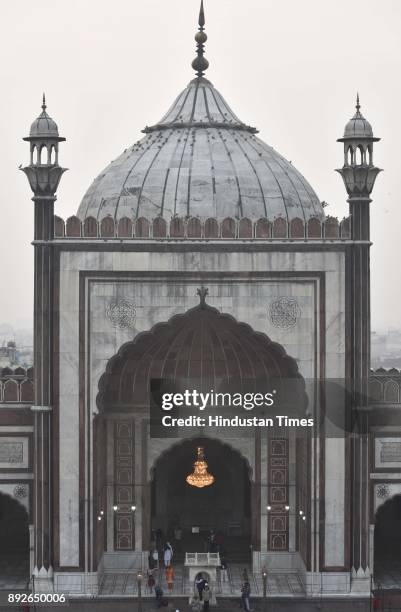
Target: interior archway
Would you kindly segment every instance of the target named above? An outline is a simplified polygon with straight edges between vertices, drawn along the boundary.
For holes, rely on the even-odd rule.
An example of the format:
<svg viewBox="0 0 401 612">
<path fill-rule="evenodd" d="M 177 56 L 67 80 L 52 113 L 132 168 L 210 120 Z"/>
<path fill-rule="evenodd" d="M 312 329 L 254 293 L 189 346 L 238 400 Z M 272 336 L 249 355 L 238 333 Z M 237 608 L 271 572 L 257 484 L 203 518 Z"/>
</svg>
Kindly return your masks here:
<svg viewBox="0 0 401 612">
<path fill-rule="evenodd" d="M 399 587 L 401 584 L 401 563 L 400 559 L 401 541 L 401 495 L 396 495 L 387 501 L 377 510 L 374 534 L 374 575 L 376 583 L 380 583 L 384 586 L 396 583 Z"/>
<path fill-rule="evenodd" d="M 28 514 L 24 506 L 15 499 L 8 495 L 0 493 L 0 588 L 10 587 L 10 578 L 14 587 L 17 583 L 20 588 L 25 588 L 29 578 L 29 519 Z"/>
<path fill-rule="evenodd" d="M 239 452 L 215 439 L 207 438 L 196 438 L 183 441 L 173 446 L 159 457 L 153 470 L 151 497 L 152 528 L 153 540 L 156 541 L 156 532 L 160 529 L 162 539 L 172 542 L 179 559 L 184 551 L 211 552 L 219 552 L 231 560 L 246 561 L 250 560 L 251 530 L 251 477 L 249 465 Z M 193 465 L 196 455 L 196 449 L 200 446 L 204 448 L 209 473 L 214 476 L 214 483 L 207 487 L 200 489 L 188 484 L 185 479 L 193 470 Z M 181 532 L 181 542 L 176 536 L 177 527 Z M 210 539 L 211 531 L 215 535 Z"/>
</svg>

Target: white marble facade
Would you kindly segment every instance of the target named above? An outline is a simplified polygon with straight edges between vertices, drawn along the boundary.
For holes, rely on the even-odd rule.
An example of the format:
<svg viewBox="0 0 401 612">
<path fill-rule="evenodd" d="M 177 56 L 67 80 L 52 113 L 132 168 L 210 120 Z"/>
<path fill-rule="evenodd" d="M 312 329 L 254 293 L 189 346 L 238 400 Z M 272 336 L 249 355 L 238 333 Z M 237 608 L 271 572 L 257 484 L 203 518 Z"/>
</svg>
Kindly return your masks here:
<svg viewBox="0 0 401 612">
<path fill-rule="evenodd" d="M 79 543 L 84 534 L 79 534 L 79 393 L 79 335 L 84 334 L 86 361 L 85 383 L 88 402 L 86 407 L 89 446 L 84 450 L 87 466 L 92 462 L 92 420 L 97 412 L 96 399 L 99 381 L 110 358 L 115 355 L 123 344 L 134 339 L 138 333 L 149 330 L 157 323 L 168 321 L 173 315 L 185 312 L 200 302 L 195 290 L 202 284 L 209 288 L 208 304 L 250 325 L 255 331 L 262 332 L 283 346 L 291 357 L 297 360 L 300 372 L 306 379 L 320 376 L 320 360 L 316 358 L 322 341 L 320 316 L 321 284 L 324 276 L 324 295 L 325 377 L 344 378 L 345 348 L 345 298 L 344 255 L 343 251 L 301 252 L 151 252 L 63 251 L 60 260 L 60 462 L 60 566 L 75 568 L 79 565 Z M 345 448 L 340 440 L 327 441 L 326 470 L 329 484 L 326 483 L 325 566 L 341 566 L 344 562 Z M 275 326 L 270 315 L 270 306 L 277 297 L 294 297 L 299 307 L 296 324 L 288 328 Z M 158 455 L 175 440 L 153 441 L 148 450 L 148 467 L 150 471 Z M 254 460 L 252 445 L 232 439 L 229 444 L 238 449 L 252 467 Z M 112 313 L 113 304 L 126 300 L 127 316 L 120 327 Z M 84 272 L 84 330 L 79 328 L 80 272 Z M 312 493 L 312 505 L 318 513 L 319 490 Z M 89 501 L 92 495 L 91 482 L 86 482 L 86 497 Z M 314 552 L 313 561 L 315 567 L 319 567 L 319 560 Z M 85 513 L 91 513 L 89 502 Z M 319 474 L 313 474 L 316 482 Z"/>
</svg>

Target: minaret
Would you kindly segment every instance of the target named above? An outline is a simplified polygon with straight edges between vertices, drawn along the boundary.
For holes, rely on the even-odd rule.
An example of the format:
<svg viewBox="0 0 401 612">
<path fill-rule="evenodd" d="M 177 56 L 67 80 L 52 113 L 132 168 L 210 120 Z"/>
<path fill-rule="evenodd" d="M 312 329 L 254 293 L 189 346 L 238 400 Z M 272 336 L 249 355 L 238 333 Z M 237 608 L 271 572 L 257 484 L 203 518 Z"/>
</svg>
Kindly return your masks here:
<svg viewBox="0 0 401 612">
<path fill-rule="evenodd" d="M 346 273 L 346 283 L 348 295 L 346 317 L 349 327 L 349 348 L 347 352 L 347 367 L 346 380 L 352 403 L 349 415 L 353 424 L 351 432 L 351 463 L 349 476 L 352 483 L 351 500 L 351 523 L 350 527 L 351 549 L 352 591 L 370 593 L 370 574 L 373 568 L 369 566 L 369 483 L 368 479 L 369 467 L 369 443 L 368 388 L 370 364 L 370 211 L 371 195 L 377 175 L 381 170 L 373 165 L 373 144 L 380 139 L 374 137 L 371 125 L 362 115 L 360 109 L 359 95 L 357 95 L 356 112 L 346 125 L 344 136 L 337 141 L 344 143 L 344 166 L 337 171 L 341 174 L 347 191 L 351 224 L 351 235 L 352 241 L 347 258 Z"/>
<path fill-rule="evenodd" d="M 347 191 L 352 227 L 352 236 L 354 240 L 370 240 L 369 205 L 371 201 L 370 197 L 378 174 L 381 170 L 373 165 L 373 143 L 381 140 L 373 136 L 373 131 L 371 125 L 363 116 L 360 111 L 359 93 L 357 95 L 356 112 L 346 125 L 343 137 L 337 141 L 344 143 L 344 166 L 336 171 L 341 174 Z"/>
<path fill-rule="evenodd" d="M 52 448 L 53 370 L 53 253 L 52 241 L 54 236 L 54 203 L 56 199 L 56 191 L 65 169 L 58 165 L 58 144 L 66 139 L 59 136 L 57 125 L 46 112 L 45 96 L 43 95 L 42 112 L 32 125 L 29 136 L 23 139 L 30 143 L 30 164 L 22 169 L 28 178 L 33 193 L 34 211 L 34 367 L 35 405 L 33 405 L 35 430 L 34 463 L 34 560 L 33 577 L 37 592 L 52 590 L 53 577 L 52 558 L 52 482 L 51 459 Z"/>
</svg>

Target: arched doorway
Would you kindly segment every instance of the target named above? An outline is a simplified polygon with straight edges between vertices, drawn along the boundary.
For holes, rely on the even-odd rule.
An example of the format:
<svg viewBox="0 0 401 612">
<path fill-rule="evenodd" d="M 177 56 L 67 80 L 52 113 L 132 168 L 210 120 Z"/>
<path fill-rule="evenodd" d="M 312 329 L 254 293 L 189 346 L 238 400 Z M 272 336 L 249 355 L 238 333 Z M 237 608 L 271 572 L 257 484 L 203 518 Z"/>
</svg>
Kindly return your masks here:
<svg viewBox="0 0 401 612">
<path fill-rule="evenodd" d="M 26 509 L 17 500 L 6 494 L 0 493 L 0 588 L 8 588 L 11 586 L 19 588 L 25 588 L 29 580 L 29 518 Z"/>
<path fill-rule="evenodd" d="M 376 515 L 376 520 L 374 532 L 374 572 L 375 582 L 384 585 L 385 587 L 386 583 L 395 582 L 399 585 L 401 584 L 401 563 L 400 559 L 401 543 L 401 495 L 395 495 L 378 508 Z"/>
<path fill-rule="evenodd" d="M 177 550 L 179 559 L 184 552 L 220 552 L 233 561 L 250 561 L 251 539 L 251 476 L 249 466 L 240 453 L 217 440 L 208 438 L 197 438 L 179 442 L 159 457 L 153 470 L 151 498 L 151 526 L 154 534 L 160 528 L 165 539 L 169 540 Z M 210 486 L 200 489 L 188 484 L 185 479 L 193 470 L 196 449 L 199 445 L 204 448 L 209 473 L 214 476 L 214 483 Z M 181 540 L 176 538 L 178 527 L 181 532 Z M 214 533 L 214 542 L 210 542 L 210 532 Z"/>
<path fill-rule="evenodd" d="M 94 503 L 96 559 L 98 563 L 113 554 L 113 565 L 118 555 L 120 560 L 143 556 L 146 562 L 151 543 L 151 533 L 157 522 L 163 522 L 164 529 L 170 530 L 176 511 L 171 509 L 168 520 L 161 520 L 152 506 L 152 476 L 150 472 L 160 454 L 173 444 L 170 436 L 150 435 L 150 390 L 152 381 L 168 380 L 181 389 L 216 390 L 232 393 L 241 390 L 257 392 L 271 381 L 283 381 L 282 387 L 298 412 L 303 415 L 307 401 L 304 382 L 298 370 L 297 362 L 287 354 L 284 348 L 248 325 L 206 304 L 205 294 L 200 292 L 200 305 L 154 326 L 151 330 L 138 334 L 134 340 L 123 345 L 115 356 L 109 360 L 106 370 L 100 379 L 97 399 L 98 413 L 94 425 Z M 249 438 L 245 445 L 239 432 L 234 434 L 254 470 L 249 496 L 251 509 L 241 506 L 243 518 L 239 526 L 234 519 L 230 530 L 238 538 L 245 534 L 240 554 L 246 554 L 251 539 L 253 552 L 290 552 L 290 528 L 294 542 L 295 528 L 288 515 L 288 504 L 302 503 L 303 510 L 308 511 L 309 495 L 306 451 L 304 464 L 297 475 L 290 471 L 290 462 L 294 463 L 296 454 L 295 439 L 290 440 L 286 433 L 278 432 L 274 444 L 267 444 L 267 433 L 258 428 L 249 428 Z M 174 432 L 181 444 L 195 436 L 217 437 L 200 427 L 188 434 L 183 430 Z M 193 444 L 185 470 L 191 471 L 195 449 Z M 229 440 L 232 434 L 219 432 L 220 441 Z M 237 473 L 246 473 L 244 463 L 236 465 Z M 180 470 L 183 462 L 171 456 Z M 252 515 L 250 528 L 246 526 L 250 509 Z M 298 495 L 293 494 L 296 478 Z M 304 558 L 308 558 L 306 541 Z M 224 468 L 217 462 L 217 471 Z M 217 515 L 213 521 L 219 523 Z"/>
</svg>

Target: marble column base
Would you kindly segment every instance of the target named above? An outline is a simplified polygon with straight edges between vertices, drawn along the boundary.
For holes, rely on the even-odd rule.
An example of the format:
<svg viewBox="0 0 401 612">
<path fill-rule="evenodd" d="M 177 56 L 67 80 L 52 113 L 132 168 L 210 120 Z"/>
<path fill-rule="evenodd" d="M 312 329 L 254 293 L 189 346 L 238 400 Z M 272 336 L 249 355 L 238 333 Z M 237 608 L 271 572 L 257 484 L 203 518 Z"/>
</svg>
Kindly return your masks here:
<svg viewBox="0 0 401 612">
<path fill-rule="evenodd" d="M 35 566 L 32 572 L 31 580 L 30 585 L 32 592 L 37 593 L 54 593 L 54 581 L 53 570 L 51 566 L 47 569 L 43 566 L 39 569 Z"/>
<path fill-rule="evenodd" d="M 356 572 L 353 567 L 351 574 L 351 592 L 357 594 L 363 594 L 370 595 L 371 589 L 371 576 L 369 567 L 364 570 L 360 567 Z"/>
</svg>

